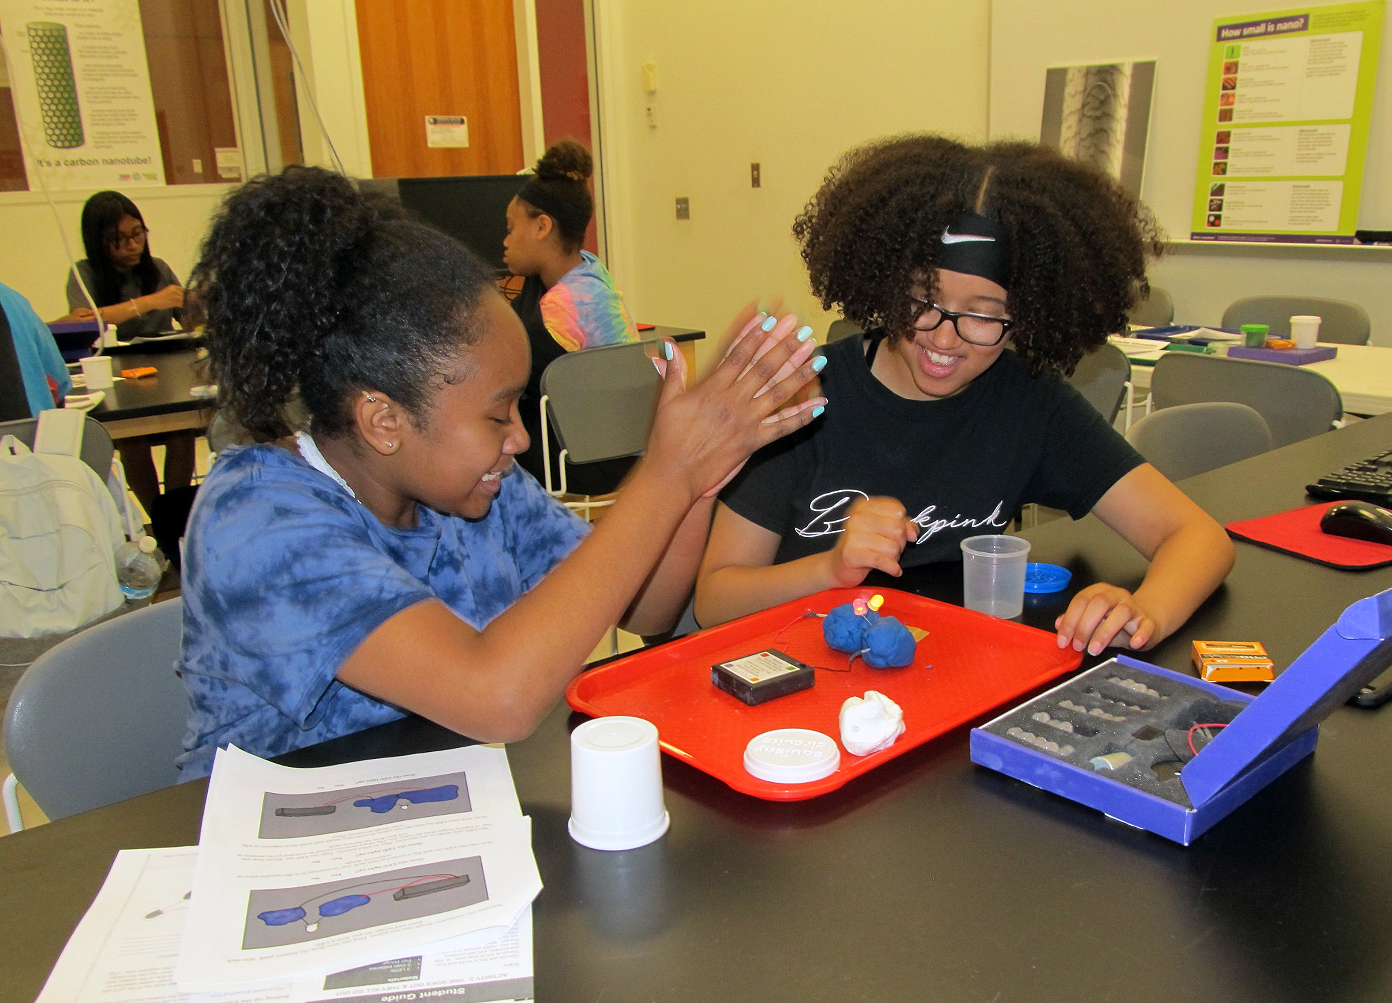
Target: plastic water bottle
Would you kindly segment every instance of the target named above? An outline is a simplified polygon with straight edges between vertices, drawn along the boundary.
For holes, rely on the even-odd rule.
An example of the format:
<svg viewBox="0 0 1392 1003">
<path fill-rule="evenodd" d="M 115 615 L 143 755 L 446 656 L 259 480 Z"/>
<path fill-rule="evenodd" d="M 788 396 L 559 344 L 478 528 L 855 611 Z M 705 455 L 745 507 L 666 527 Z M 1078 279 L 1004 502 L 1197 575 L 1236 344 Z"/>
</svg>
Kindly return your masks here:
<svg viewBox="0 0 1392 1003">
<path fill-rule="evenodd" d="M 115 560 L 117 577 L 121 589 L 128 601 L 146 599 L 152 595 L 161 580 L 166 563 L 163 555 L 159 550 L 154 537 L 146 535 L 137 540 L 127 541 L 116 551 Z"/>
</svg>

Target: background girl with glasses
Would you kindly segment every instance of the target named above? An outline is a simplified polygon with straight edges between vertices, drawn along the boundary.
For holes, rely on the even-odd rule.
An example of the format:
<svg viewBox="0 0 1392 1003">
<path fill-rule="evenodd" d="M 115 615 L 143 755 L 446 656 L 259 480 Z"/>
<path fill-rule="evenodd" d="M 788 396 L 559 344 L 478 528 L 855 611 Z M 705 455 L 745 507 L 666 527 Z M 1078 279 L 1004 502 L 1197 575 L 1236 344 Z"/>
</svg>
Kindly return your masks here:
<svg viewBox="0 0 1392 1003">
<path fill-rule="evenodd" d="M 1234 553 L 1224 530 L 1144 460 L 1062 377 L 1112 333 L 1125 330 L 1127 310 L 1147 289 L 1145 265 L 1163 246 L 1149 215 L 1110 179 L 1051 150 L 1027 142 L 973 146 L 922 134 L 890 139 L 852 151 L 835 167 L 794 224 L 815 295 L 869 333 L 829 345 L 821 380 L 828 402 L 823 420 L 759 452 L 721 496 L 698 581 L 695 614 L 704 627 L 830 587 L 857 586 L 873 568 L 897 576 L 906 567 L 960 558 L 959 542 L 967 536 L 1002 532 L 1022 505 L 1033 502 L 1065 510 L 1075 519 L 1093 512 L 1152 562 L 1135 593 L 1103 582 L 1080 590 L 1056 624 L 1059 645 L 1097 653 L 1109 645 L 1148 649 L 1178 628 L 1225 577 Z"/>
<path fill-rule="evenodd" d="M 101 191 L 88 198 L 81 215 L 81 231 L 86 258 L 76 264 L 76 270 L 92 295 L 104 321 L 117 327 L 117 337 L 121 342 L 174 330 L 177 311 L 183 306 L 183 287 L 167 263 L 150 255 L 149 232 L 138 207 L 128 198 L 117 191 Z M 67 295 L 70 313 L 64 320 L 91 320 L 94 316 L 74 274 L 68 276 Z"/>
<path fill-rule="evenodd" d="M 177 311 L 184 305 L 184 290 L 168 263 L 151 255 L 148 230 L 138 207 L 127 197 L 116 191 L 101 191 L 88 198 L 81 213 L 81 231 L 86 258 L 78 262 L 68 277 L 67 296 L 70 312 L 63 321 L 87 321 L 95 318 L 76 276 L 80 275 L 105 322 L 116 327 L 116 335 L 121 342 L 174 330 Z M 161 442 L 166 448 L 163 485 L 165 491 L 190 487 L 195 464 L 195 432 L 179 431 L 159 435 L 123 438 L 116 441 L 130 487 L 148 514 L 152 512 L 160 495 L 161 482 L 154 465 L 150 445 Z M 178 540 L 160 540 L 168 551 Z"/>
</svg>

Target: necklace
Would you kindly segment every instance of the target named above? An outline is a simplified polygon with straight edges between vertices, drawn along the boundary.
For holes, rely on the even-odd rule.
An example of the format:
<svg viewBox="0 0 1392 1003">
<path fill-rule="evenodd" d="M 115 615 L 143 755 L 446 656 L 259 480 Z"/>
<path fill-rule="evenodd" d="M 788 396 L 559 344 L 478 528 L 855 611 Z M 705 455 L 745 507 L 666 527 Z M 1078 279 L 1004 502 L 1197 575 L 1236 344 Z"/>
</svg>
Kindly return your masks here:
<svg viewBox="0 0 1392 1003">
<path fill-rule="evenodd" d="M 353 490 L 323 456 L 312 437 L 308 432 L 301 430 L 296 433 L 296 441 L 300 454 L 312 467 L 328 476 L 341 486 L 357 501 L 357 496 Z"/>
</svg>

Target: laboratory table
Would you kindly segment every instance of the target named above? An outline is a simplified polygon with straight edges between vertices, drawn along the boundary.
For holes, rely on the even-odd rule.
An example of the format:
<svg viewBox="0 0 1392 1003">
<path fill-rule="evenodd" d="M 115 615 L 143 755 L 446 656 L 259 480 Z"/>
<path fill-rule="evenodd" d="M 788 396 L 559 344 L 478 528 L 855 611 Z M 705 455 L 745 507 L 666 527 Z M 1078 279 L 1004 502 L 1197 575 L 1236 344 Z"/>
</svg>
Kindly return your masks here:
<svg viewBox="0 0 1392 1003">
<path fill-rule="evenodd" d="M 112 387 L 105 389 L 105 399 L 89 413 L 104 425 L 114 439 L 188 429 L 203 429 L 211 417 L 213 400 L 193 396 L 191 388 L 210 383 L 206 361 L 199 358 L 198 347 L 187 339 L 173 339 L 164 346 L 155 341 L 141 345 L 121 345 L 112 354 L 113 368 L 118 377 L 120 371 L 151 366 L 157 368 L 157 374 L 136 379 L 117 379 Z"/>
<path fill-rule="evenodd" d="M 616 854 L 584 849 L 568 837 L 568 732 L 581 718 L 558 706 L 531 738 L 508 747 L 522 807 L 534 820 L 534 847 L 545 886 L 535 904 L 536 998 L 547 1001 L 936 1001 L 1114 1003 L 1127 1000 L 1382 1003 L 1392 998 L 1392 951 L 1381 939 L 1392 923 L 1392 712 L 1338 708 L 1322 727 L 1318 751 L 1187 848 L 968 762 L 967 728 L 955 730 L 818 799 L 778 804 L 739 794 L 691 767 L 663 757 L 670 832 L 651 846 Z M 120 848 L 195 843 L 206 782 L 197 781 L 0 839 L 0 937 L 7 959 L 0 1000 L 31 1000 Z M 1258 639 L 1284 667 L 1353 600 L 1392 587 L 1392 569 L 1345 573 L 1240 542 L 1235 571 L 1189 622 L 1147 656 L 1159 665 L 1186 671 L 1191 638 Z M 1392 413 L 1188 480 L 1183 487 L 1222 521 L 1308 504 L 1301 485 L 1330 468 L 1392 445 Z M 1032 558 L 1070 566 L 1074 589 L 1101 578 L 1132 588 L 1145 570 L 1140 558 L 1092 518 L 1031 529 Z M 289 755 L 284 762 L 307 766 L 448 747 L 461 739 L 418 719 L 407 719 Z M 959 601 L 960 573 L 956 565 L 877 582 Z M 1047 629 L 1069 596 L 1032 599 L 1023 618 Z"/>
</svg>

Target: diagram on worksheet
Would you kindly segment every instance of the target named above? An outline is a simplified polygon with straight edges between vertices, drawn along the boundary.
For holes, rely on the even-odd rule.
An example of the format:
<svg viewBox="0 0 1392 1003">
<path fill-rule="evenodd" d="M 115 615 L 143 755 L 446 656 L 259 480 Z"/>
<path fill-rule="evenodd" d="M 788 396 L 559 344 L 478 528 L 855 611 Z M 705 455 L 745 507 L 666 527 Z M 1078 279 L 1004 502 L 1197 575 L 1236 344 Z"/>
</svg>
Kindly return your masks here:
<svg viewBox="0 0 1392 1003">
<path fill-rule="evenodd" d="M 185 892 L 181 898 L 154 908 L 144 914 L 144 919 L 150 920 L 173 913 L 179 913 L 186 910 L 191 896 L 191 892 Z"/>
<path fill-rule="evenodd" d="M 242 946 L 246 950 L 293 945 L 459 909 L 487 901 L 488 897 L 481 855 L 387 871 L 373 876 L 289 888 L 253 889 L 250 893 Z"/>
<path fill-rule="evenodd" d="M 412 819 L 468 813 L 472 810 L 465 772 L 401 782 L 341 789 L 327 794 L 282 794 L 266 792 L 262 806 L 259 835 L 263 839 L 298 838 L 364 829 Z"/>
</svg>

